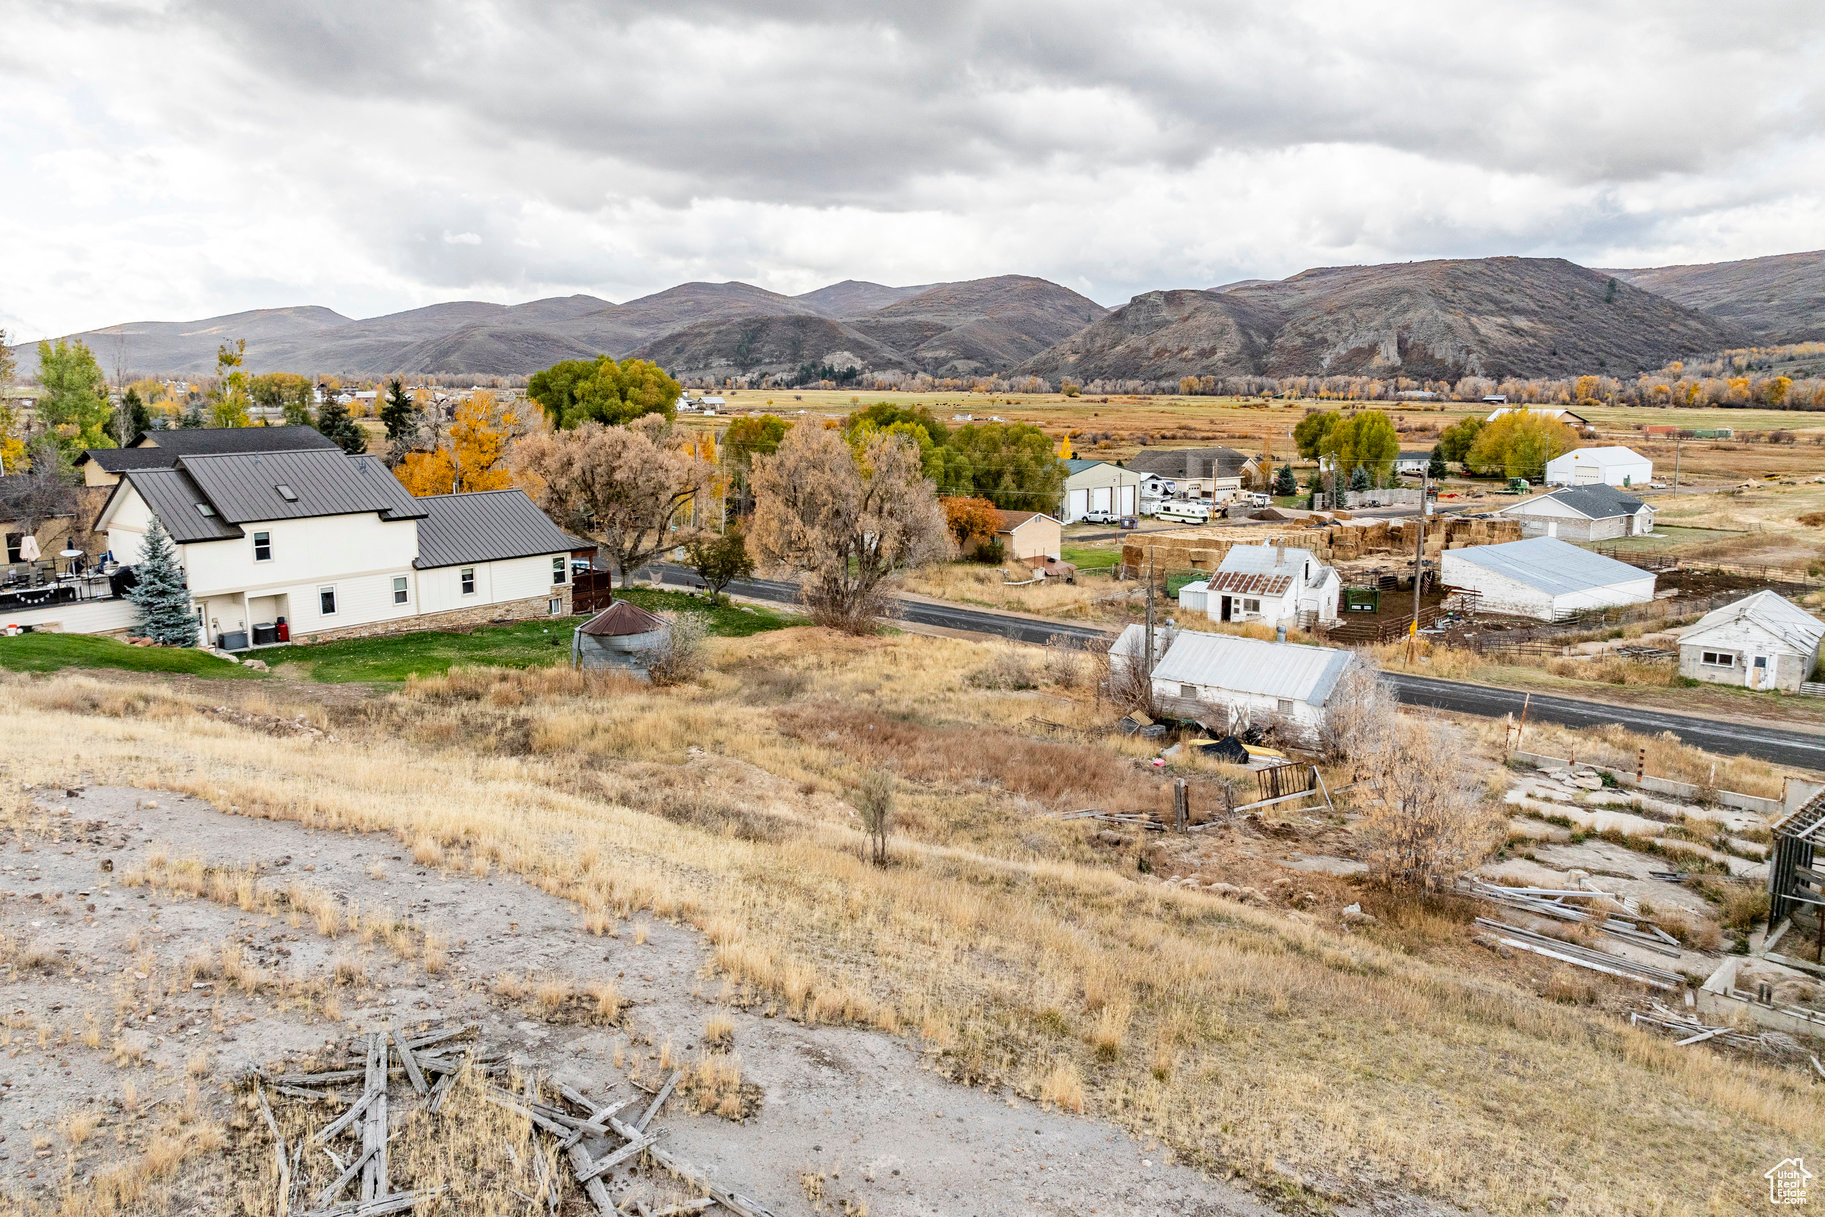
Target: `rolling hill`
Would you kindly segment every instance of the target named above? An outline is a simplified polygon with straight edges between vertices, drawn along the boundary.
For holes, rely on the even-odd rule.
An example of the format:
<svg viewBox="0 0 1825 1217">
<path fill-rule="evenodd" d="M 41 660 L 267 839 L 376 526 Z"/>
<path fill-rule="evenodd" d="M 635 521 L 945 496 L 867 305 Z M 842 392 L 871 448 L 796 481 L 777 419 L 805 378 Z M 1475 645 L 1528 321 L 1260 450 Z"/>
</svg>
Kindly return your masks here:
<svg viewBox="0 0 1825 1217">
<path fill-rule="evenodd" d="M 80 333 L 108 373 L 208 375 L 220 342 L 246 338 L 248 369 L 374 378 L 395 374 L 526 375 L 559 360 L 641 352 L 688 379 L 794 371 L 807 364 L 922 372 L 945 379 L 1007 374 L 1173 383 L 1185 376 L 1348 374 L 1551 376 L 1596 372 L 1625 375 L 1732 346 L 1825 339 L 1825 252 L 1708 265 L 1607 271 L 1555 259 L 1502 257 L 1311 269 L 1282 280 L 1244 279 L 1205 290 L 1146 291 L 1113 312 L 1058 283 L 1019 274 L 911 287 L 847 280 L 792 297 L 742 282 L 692 282 L 620 304 L 583 294 L 510 305 L 458 300 L 361 320 L 309 306 L 248 311 L 190 322 L 138 322 Z M 36 374 L 35 345 L 15 347 L 24 379 Z"/>
<path fill-rule="evenodd" d="M 1280 281 L 1244 283 L 1203 292 L 1147 293 L 1015 369 L 1047 378 L 1171 381 L 1187 375 L 1406 374 L 1419 377 L 1556 376 L 1598 371 L 1621 375 L 1657 368 L 1672 359 L 1729 345 L 1744 339 L 1740 328 L 1564 260 L 1507 257 L 1313 269 Z"/>
<path fill-rule="evenodd" d="M 1601 272 L 1742 328 L 1764 345 L 1825 340 L 1825 250 L 1710 264 L 1679 265 Z"/>
</svg>

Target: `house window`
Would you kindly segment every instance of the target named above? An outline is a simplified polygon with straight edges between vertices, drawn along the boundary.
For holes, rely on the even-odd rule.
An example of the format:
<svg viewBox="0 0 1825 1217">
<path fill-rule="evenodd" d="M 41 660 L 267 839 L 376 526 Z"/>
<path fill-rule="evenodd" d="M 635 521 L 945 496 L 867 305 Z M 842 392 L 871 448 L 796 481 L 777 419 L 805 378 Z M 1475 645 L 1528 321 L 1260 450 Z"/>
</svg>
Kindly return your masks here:
<svg viewBox="0 0 1825 1217">
<path fill-rule="evenodd" d="M 394 605 L 404 605 L 408 603 L 409 597 L 408 579 L 404 576 L 397 576 L 392 579 L 393 601 Z"/>
<path fill-rule="evenodd" d="M 253 534 L 254 561 L 259 562 L 271 561 L 272 557 L 271 537 L 269 532 L 261 531 Z"/>
<path fill-rule="evenodd" d="M 335 615 L 337 611 L 337 595 L 335 586 L 319 587 L 320 615 L 325 616 Z"/>
<path fill-rule="evenodd" d="M 1260 613 L 1261 603 L 1259 599 L 1244 599 L 1243 604 L 1244 611 L 1250 613 Z"/>
<path fill-rule="evenodd" d="M 548 614 L 555 617 L 563 614 L 563 601 L 561 597 L 552 597 L 548 602 Z"/>
<path fill-rule="evenodd" d="M 22 547 L 24 534 L 20 533 L 6 535 L 7 563 L 17 563 L 22 561 Z"/>
<path fill-rule="evenodd" d="M 552 560 L 552 582 L 555 586 L 567 583 L 568 556 L 556 556 Z"/>
<path fill-rule="evenodd" d="M 1189 684 L 1180 684 L 1180 696 L 1184 698 L 1195 698 L 1197 694 L 1196 686 Z"/>
<path fill-rule="evenodd" d="M 460 575 L 460 581 L 461 595 L 474 595 L 476 590 L 475 568 L 461 568 Z"/>
<path fill-rule="evenodd" d="M 1734 653 L 1705 651 L 1701 656 L 1701 663 L 1708 666 L 1733 667 L 1735 663 L 1735 657 Z"/>
<path fill-rule="evenodd" d="M 1282 715 L 1291 715 L 1293 711 L 1293 702 L 1289 699 L 1277 699 L 1277 712 Z"/>
</svg>

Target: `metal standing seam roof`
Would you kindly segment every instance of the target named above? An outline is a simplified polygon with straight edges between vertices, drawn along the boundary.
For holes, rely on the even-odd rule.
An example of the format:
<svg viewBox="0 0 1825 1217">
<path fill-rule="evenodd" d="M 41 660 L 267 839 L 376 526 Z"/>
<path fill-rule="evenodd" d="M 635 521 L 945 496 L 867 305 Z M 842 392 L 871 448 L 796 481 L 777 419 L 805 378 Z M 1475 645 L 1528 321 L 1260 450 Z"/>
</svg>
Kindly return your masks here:
<svg viewBox="0 0 1825 1217">
<path fill-rule="evenodd" d="M 576 629 L 581 634 L 600 637 L 616 637 L 635 636 L 667 629 L 667 623 L 664 619 L 625 600 L 618 600 Z"/>
<path fill-rule="evenodd" d="M 1157 680 L 1322 705 L 1356 658 L 1349 651 L 1218 634 L 1184 631 L 1178 633 L 1151 675 Z"/>
<path fill-rule="evenodd" d="M 1582 486 L 1566 487 L 1499 509 L 1498 514 L 1523 514 L 1523 509 L 1549 501 L 1558 503 L 1592 520 L 1601 520 L 1625 515 L 1632 516 L 1647 506 L 1642 500 L 1605 483 L 1595 483 Z"/>
<path fill-rule="evenodd" d="M 304 450 L 339 450 L 335 443 L 310 426 L 288 425 L 275 427 L 177 428 L 140 433 L 127 448 L 85 450 L 74 463 L 94 460 L 109 472 L 120 472 L 129 468 L 169 468 L 180 456 Z M 139 447 L 146 440 L 153 446 Z"/>
<path fill-rule="evenodd" d="M 373 512 L 390 521 L 423 516 L 419 503 L 376 457 L 349 456 L 334 448 L 325 450 L 181 456 L 176 467 L 191 478 L 226 521 L 239 523 Z M 293 493 L 289 499 L 279 490 L 282 485 Z"/>
<path fill-rule="evenodd" d="M 1500 544 L 1445 550 L 1445 557 L 1464 561 L 1551 595 L 1566 594 L 1653 578 L 1653 574 L 1555 538 L 1538 537 Z"/>
<path fill-rule="evenodd" d="M 1108 465 L 1114 468 L 1121 469 L 1122 467 L 1115 462 L 1098 459 L 1074 458 L 1068 458 L 1063 462 L 1067 467 L 1068 475 L 1075 475 L 1100 465 Z"/>
<path fill-rule="evenodd" d="M 1311 550 L 1299 547 L 1280 547 L 1277 555 L 1275 546 L 1237 544 L 1228 549 L 1218 567 L 1219 572 L 1258 574 L 1282 574 L 1303 573 L 1307 563 L 1322 565 Z"/>
<path fill-rule="evenodd" d="M 1604 467 L 1622 464 L 1651 464 L 1648 458 L 1625 446 L 1609 445 L 1573 449 L 1552 460 L 1549 465 L 1568 461 L 1573 465 L 1589 463 Z"/>
<path fill-rule="evenodd" d="M 1825 637 L 1825 623 L 1773 591 L 1762 590 L 1738 601 L 1707 613 L 1691 626 L 1679 632 L 1681 642 L 1717 627 L 1745 620 L 1765 630 L 1797 652 L 1816 656 L 1821 642 Z"/>
<path fill-rule="evenodd" d="M 578 540 L 562 530 L 520 489 L 424 497 L 414 500 L 423 513 L 418 525 L 418 553 L 414 568 L 425 569 L 540 555 L 570 555 Z"/>
<path fill-rule="evenodd" d="M 193 481 L 181 470 L 167 468 L 125 471 L 121 485 L 130 487 L 138 493 L 175 542 L 186 543 L 238 538 L 244 535 L 243 530 L 223 518 Z M 198 509 L 200 504 L 210 506 L 214 514 L 206 515 Z"/>
</svg>

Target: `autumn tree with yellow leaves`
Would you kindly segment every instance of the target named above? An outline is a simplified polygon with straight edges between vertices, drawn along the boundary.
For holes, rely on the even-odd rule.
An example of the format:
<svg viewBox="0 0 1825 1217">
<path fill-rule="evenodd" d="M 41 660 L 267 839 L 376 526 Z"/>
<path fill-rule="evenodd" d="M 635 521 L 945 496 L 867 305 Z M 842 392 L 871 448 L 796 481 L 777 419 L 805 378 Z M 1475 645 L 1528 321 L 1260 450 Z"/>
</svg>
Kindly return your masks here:
<svg viewBox="0 0 1825 1217">
<path fill-rule="evenodd" d="M 516 484 L 507 458 L 512 445 L 529 431 L 529 415 L 515 403 L 499 401 L 490 391 L 478 390 L 457 407 L 448 429 L 433 437 L 431 450 L 408 452 L 394 470 L 397 477 L 413 496 L 420 496 L 504 489 Z"/>
</svg>

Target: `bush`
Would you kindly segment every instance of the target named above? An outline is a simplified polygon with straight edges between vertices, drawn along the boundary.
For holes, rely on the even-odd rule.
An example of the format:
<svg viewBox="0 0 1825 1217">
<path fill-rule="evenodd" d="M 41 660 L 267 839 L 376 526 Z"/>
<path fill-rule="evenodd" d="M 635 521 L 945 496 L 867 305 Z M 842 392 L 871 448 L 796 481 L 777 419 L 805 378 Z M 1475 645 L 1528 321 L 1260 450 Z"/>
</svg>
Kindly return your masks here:
<svg viewBox="0 0 1825 1217">
<path fill-rule="evenodd" d="M 999 648 L 990 663 L 972 674 L 970 681 L 979 687 L 996 690 L 1027 690 L 1036 688 L 1039 684 L 1025 647 L 1011 642 Z"/>
<path fill-rule="evenodd" d="M 653 684 L 662 687 L 688 683 L 701 675 L 707 664 L 704 643 L 708 630 L 708 618 L 703 613 L 666 613 L 670 628 L 665 642 L 656 653 L 648 672 Z"/>
<path fill-rule="evenodd" d="M 873 769 L 865 775 L 856 792 L 854 803 L 870 848 L 872 860 L 876 865 L 884 865 L 887 858 L 887 841 L 891 829 L 895 784 L 893 774 L 885 769 Z"/>
<path fill-rule="evenodd" d="M 1004 543 L 997 537 L 979 543 L 971 555 L 973 560 L 984 565 L 1002 565 L 1006 556 L 1006 548 Z"/>
</svg>

